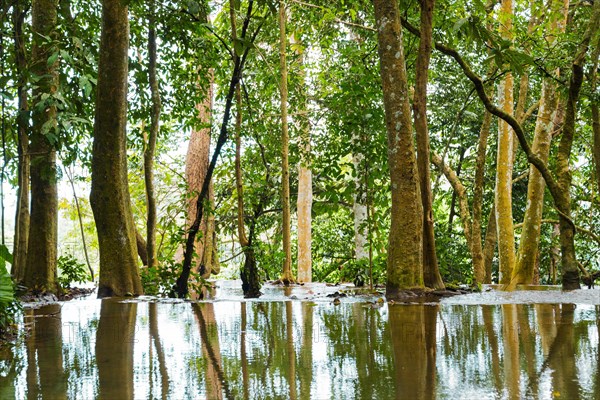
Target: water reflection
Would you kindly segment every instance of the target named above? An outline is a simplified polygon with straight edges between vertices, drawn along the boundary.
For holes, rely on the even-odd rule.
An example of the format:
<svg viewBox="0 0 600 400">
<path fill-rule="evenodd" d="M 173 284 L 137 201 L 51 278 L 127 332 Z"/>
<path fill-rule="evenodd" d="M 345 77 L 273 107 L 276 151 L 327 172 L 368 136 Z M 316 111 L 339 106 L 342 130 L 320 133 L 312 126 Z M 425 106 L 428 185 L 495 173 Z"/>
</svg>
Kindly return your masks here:
<svg viewBox="0 0 600 400">
<path fill-rule="evenodd" d="M 378 307 L 370 304 L 354 303 L 331 304 L 294 301 L 275 302 L 156 303 L 109 299 L 67 303 L 27 311 L 24 319 L 31 333 L 14 347 L 0 350 L 0 399 L 44 398 L 121 399 L 253 399 L 257 398 L 324 399 L 367 398 L 392 399 L 475 398 L 600 398 L 600 306 L 566 304 L 512 305 L 399 305 Z"/>
</svg>

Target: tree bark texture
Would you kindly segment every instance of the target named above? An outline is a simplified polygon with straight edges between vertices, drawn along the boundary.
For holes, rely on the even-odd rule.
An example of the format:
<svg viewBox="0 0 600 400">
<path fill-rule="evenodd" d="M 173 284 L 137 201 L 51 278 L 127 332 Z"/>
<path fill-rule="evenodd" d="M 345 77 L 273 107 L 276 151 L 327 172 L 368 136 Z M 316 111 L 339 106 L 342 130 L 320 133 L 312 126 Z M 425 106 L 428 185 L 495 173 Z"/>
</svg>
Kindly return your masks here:
<svg viewBox="0 0 600 400">
<path fill-rule="evenodd" d="M 15 56 L 18 78 L 18 85 L 17 89 L 19 114 L 17 118 L 17 144 L 18 158 L 17 173 L 18 177 L 17 202 L 13 256 L 13 267 L 11 271 L 13 279 L 17 282 L 23 281 L 26 264 L 30 218 L 29 205 L 29 190 L 30 174 L 29 151 L 29 125 L 26 117 L 29 108 L 26 81 L 27 60 L 23 27 L 24 21 L 27 14 L 23 8 L 22 1 L 16 1 L 13 7 L 13 17 Z"/>
<path fill-rule="evenodd" d="M 156 202 L 154 186 L 154 160 L 156 149 L 156 144 L 159 131 L 161 104 L 157 74 L 157 49 L 155 25 L 155 19 L 153 15 L 149 19 L 148 46 L 148 76 L 151 94 L 151 121 L 150 130 L 144 153 L 144 175 L 147 205 L 147 236 L 146 240 L 148 261 L 148 266 L 152 267 L 158 264 L 156 245 L 156 229 L 157 219 Z"/>
<path fill-rule="evenodd" d="M 556 166 L 556 172 L 557 182 L 560 190 L 555 200 L 557 207 L 561 212 L 559 216 L 562 274 L 562 287 L 566 290 L 580 289 L 579 269 L 576 257 L 574 244 L 575 226 L 571 218 L 570 212 L 571 206 L 570 189 L 572 177 L 569 164 L 574 137 L 577 117 L 577 107 L 584 74 L 583 68 L 586 56 L 592 36 L 596 34 L 600 26 L 600 2 L 595 2 L 592 11 L 588 27 L 572 64 L 572 72 L 569 83 L 568 97 L 565 112 L 565 118 L 557 155 Z"/>
<path fill-rule="evenodd" d="M 498 135 L 498 148 L 497 155 L 495 201 L 496 207 L 496 221 L 498 233 L 498 247 L 500 266 L 500 283 L 509 283 L 511 275 L 515 265 L 515 246 L 512 211 L 512 183 L 513 161 L 513 132 L 508 124 L 503 120 L 499 120 Z M 499 107 L 506 113 L 512 116 L 514 107 L 513 100 L 513 92 L 514 80 L 512 74 L 508 71 L 498 87 Z M 512 40 L 512 30 L 513 4 L 512 0 L 502 0 L 500 19 L 500 33 L 506 40 Z"/>
<path fill-rule="evenodd" d="M 485 163 L 487 148 L 487 144 L 490 131 L 492 116 L 488 111 L 485 111 L 483 120 L 479 136 L 477 152 L 472 213 L 472 229 L 473 241 L 472 245 L 473 271 L 475 282 L 479 284 L 486 283 L 491 283 L 486 281 L 486 272 L 482 241 L 482 212 L 485 172 Z"/>
<path fill-rule="evenodd" d="M 92 160 L 92 186 L 90 198 L 98 235 L 100 258 L 100 267 L 98 297 L 133 295 L 142 293 L 142 289 L 138 269 L 135 228 L 131 207 L 127 176 L 126 132 L 127 112 L 127 84 L 129 27 L 127 6 L 121 0 L 103 0 L 103 5 L 101 38 Z"/>
<path fill-rule="evenodd" d="M 52 292 L 57 292 L 57 238 L 58 204 L 56 158 L 56 108 L 53 97 L 56 92 L 58 83 L 57 62 L 48 64 L 48 59 L 56 50 L 54 44 L 47 41 L 44 37 L 54 38 L 57 21 L 58 2 L 54 0 L 37 0 L 32 2 L 32 27 L 34 39 L 32 49 L 32 73 L 40 79 L 33 91 L 32 112 L 33 125 L 30 138 L 31 208 L 26 265 L 23 284 L 30 289 Z"/>
<path fill-rule="evenodd" d="M 529 178 L 526 208 L 516 264 L 508 289 L 514 289 L 517 284 L 532 284 L 534 272 L 538 251 L 541 229 L 541 224 L 544 200 L 545 182 L 539 171 L 533 166 L 529 167 Z M 548 162 L 554 126 L 554 116 L 558 106 L 557 89 L 554 79 L 547 76 L 543 81 L 539 108 L 536 120 L 532 150 L 544 163 Z M 550 24 L 546 36 L 549 45 L 553 44 L 557 34 L 563 32 L 566 24 L 566 15 L 568 11 L 568 0 L 556 0 L 551 3 L 550 18 Z"/>
<path fill-rule="evenodd" d="M 291 268 L 291 216 L 290 205 L 289 160 L 288 162 L 289 148 L 288 115 L 288 88 L 287 81 L 288 77 L 286 55 L 287 40 L 286 31 L 286 17 L 285 4 L 284 0 L 279 0 L 279 42 L 280 46 L 279 50 L 280 58 L 280 101 L 282 129 L 281 143 L 282 171 L 282 189 L 281 194 L 283 222 L 282 220 L 284 263 L 281 281 L 286 285 L 295 281 Z"/>
<path fill-rule="evenodd" d="M 423 211 L 423 277 L 425 286 L 434 289 L 444 289 L 445 287 L 439 272 L 435 243 L 432 201 L 433 201 L 430 171 L 430 150 L 429 135 L 427 123 L 427 92 L 428 74 L 432 45 L 433 16 L 435 4 L 435 0 L 420 0 L 421 10 L 421 32 L 419 48 L 416 63 L 416 75 L 415 92 L 413 105 L 414 123 L 416 134 L 417 152 L 418 156 L 417 161 L 420 183 L 420 188 Z"/>
<path fill-rule="evenodd" d="M 299 139 L 300 161 L 298 168 L 298 183 L 297 216 L 298 223 L 297 232 L 298 248 L 297 269 L 299 282 L 312 282 L 312 203 L 313 199 L 311 161 L 311 129 L 308 111 L 308 101 L 306 76 L 304 62 L 304 55 L 301 53 L 296 55 L 298 64 L 300 69 L 298 73 L 301 81 L 301 90 L 300 97 L 303 101 L 300 119 L 300 132 Z"/>
<path fill-rule="evenodd" d="M 390 171 L 392 200 L 391 223 L 388 246 L 386 296 L 393 298 L 398 296 L 400 289 L 423 288 L 423 263 L 422 252 L 423 230 L 423 211 L 419 183 L 419 178 L 412 134 L 412 124 L 401 26 L 397 1 L 374 0 L 376 24 L 378 35 L 378 47 L 388 141 L 388 162 Z"/>
</svg>

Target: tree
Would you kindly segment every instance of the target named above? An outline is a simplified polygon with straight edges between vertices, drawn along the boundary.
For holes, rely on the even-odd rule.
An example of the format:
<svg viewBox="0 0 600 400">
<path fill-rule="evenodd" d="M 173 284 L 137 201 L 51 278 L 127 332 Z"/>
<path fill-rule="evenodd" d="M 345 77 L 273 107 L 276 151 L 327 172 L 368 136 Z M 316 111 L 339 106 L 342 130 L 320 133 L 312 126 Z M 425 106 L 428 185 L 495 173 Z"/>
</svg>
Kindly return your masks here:
<svg viewBox="0 0 600 400">
<path fill-rule="evenodd" d="M 297 208 L 298 231 L 297 235 L 298 239 L 298 256 L 297 260 L 298 282 L 312 282 L 312 253 L 311 249 L 312 237 L 312 218 L 311 214 L 312 210 L 313 193 L 312 186 L 311 155 L 311 144 L 310 121 L 308 113 L 308 103 L 306 73 L 304 62 L 304 51 L 297 51 L 299 73 L 301 80 L 301 90 L 300 99 L 303 103 L 304 110 L 300 110 L 300 129 L 299 142 L 300 161 L 298 167 L 298 185 Z M 294 45 L 299 46 L 298 41 L 294 38 Z"/>
<path fill-rule="evenodd" d="M 500 264 L 500 283 L 509 283 L 511 275 L 515 265 L 515 248 L 512 209 L 512 183 L 513 161 L 513 133 L 508 123 L 503 120 L 499 120 L 498 133 L 498 148 L 497 155 L 495 200 L 496 208 L 496 224 L 498 232 L 498 248 Z M 498 89 L 498 104 L 504 113 L 512 115 L 514 106 L 513 101 L 513 88 L 514 82 L 512 74 L 509 70 L 500 83 Z M 513 40 L 513 0 L 502 0 L 502 4 L 499 17 L 501 36 L 507 40 Z"/>
<path fill-rule="evenodd" d="M 534 268 L 538 253 L 538 248 L 540 237 L 545 183 L 540 173 L 534 166 L 530 166 L 527 201 L 520 242 L 515 268 L 512 273 L 510 287 L 514 287 L 518 284 L 529 284 L 533 283 Z M 553 131 L 556 129 L 553 123 L 558 104 L 557 88 L 553 77 L 546 77 L 543 81 L 539 109 L 536 120 L 532 150 L 543 162 L 548 162 Z M 550 47 L 556 40 L 558 35 L 565 30 L 568 7 L 564 0 L 558 0 L 552 2 L 549 14 L 549 26 L 547 30 L 546 39 Z"/>
<path fill-rule="evenodd" d="M 13 6 L 13 21 L 16 71 L 18 76 L 18 104 L 17 129 L 18 165 L 17 170 L 18 180 L 14 243 L 13 251 L 14 261 L 11 273 L 14 280 L 18 282 L 24 278 L 26 263 L 30 219 L 29 204 L 29 182 L 30 178 L 29 145 L 29 125 L 26 117 L 29 108 L 28 101 L 28 94 L 26 89 L 27 75 L 27 62 L 23 26 L 27 13 L 21 1 L 17 1 Z"/>
<path fill-rule="evenodd" d="M 376 25 L 378 33 L 378 47 L 385 112 L 386 129 L 388 136 L 388 162 L 390 171 L 392 200 L 391 219 L 388 247 L 386 297 L 391 298 L 397 297 L 402 289 L 423 288 L 423 257 L 422 253 L 423 221 L 422 206 L 418 172 L 412 135 L 412 125 L 402 35 L 397 1 L 374 0 Z"/>
<path fill-rule="evenodd" d="M 101 37 L 94 131 L 94 141 L 92 155 L 92 186 L 90 198 L 98 235 L 100 255 L 100 265 L 98 297 L 133 295 L 142 293 L 137 261 L 136 238 L 128 186 L 126 142 L 127 106 L 127 85 L 129 30 L 128 7 L 118 0 L 103 0 L 102 5 L 102 17 L 103 23 Z"/>
<path fill-rule="evenodd" d="M 56 51 L 53 41 L 56 37 L 58 0 L 37 0 L 32 2 L 32 27 L 34 34 L 32 53 L 32 72 L 38 81 L 33 96 L 32 118 L 33 123 L 29 146 L 31 182 L 31 214 L 29 227 L 26 265 L 23 278 L 23 284 L 30 289 L 56 293 L 58 289 L 56 280 L 57 274 L 57 239 L 58 207 L 56 156 L 56 147 L 58 136 L 56 117 L 56 105 L 54 96 L 58 84 Z"/>
<path fill-rule="evenodd" d="M 286 27 L 286 18 L 285 4 L 284 0 L 279 0 L 279 24 L 280 82 L 281 133 L 282 179 L 281 199 L 282 205 L 282 219 L 284 261 L 281 282 L 287 285 L 295 281 L 291 268 L 291 222 L 290 199 L 289 166 L 288 158 L 289 154 L 288 110 L 287 100 L 288 96 L 286 50 L 287 44 Z"/>
<path fill-rule="evenodd" d="M 150 10 L 148 37 L 148 76 L 151 92 L 151 121 L 150 130 L 144 152 L 144 174 L 146 191 L 147 207 L 147 236 L 146 241 L 148 262 L 148 266 L 153 268 L 157 263 L 156 238 L 156 224 L 157 220 L 156 203 L 154 185 L 154 161 L 157 139 L 160 127 L 161 100 L 159 90 L 157 71 L 157 51 L 155 10 Z M 149 6 L 153 9 L 156 5 L 153 1 Z"/>
<path fill-rule="evenodd" d="M 420 188 L 423 211 L 423 270 L 425 286 L 435 289 L 444 289 L 445 287 L 439 272 L 435 244 L 434 225 L 432 203 L 432 195 L 430 171 L 430 150 L 429 135 L 427 123 L 427 89 L 429 65 L 432 48 L 432 41 L 433 19 L 435 0 L 420 0 L 421 12 L 421 32 L 419 48 L 416 63 L 416 81 L 413 105 L 414 123 L 416 134 L 417 152 L 418 156 L 417 161 L 420 183 Z"/>
</svg>

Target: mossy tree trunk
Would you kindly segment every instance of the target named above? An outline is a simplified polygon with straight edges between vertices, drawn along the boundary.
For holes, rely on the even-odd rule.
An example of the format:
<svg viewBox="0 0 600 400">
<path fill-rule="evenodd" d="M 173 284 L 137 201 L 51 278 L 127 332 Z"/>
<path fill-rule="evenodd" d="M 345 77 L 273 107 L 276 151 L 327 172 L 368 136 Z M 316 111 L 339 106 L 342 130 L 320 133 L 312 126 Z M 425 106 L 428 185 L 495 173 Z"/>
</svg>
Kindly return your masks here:
<svg viewBox="0 0 600 400">
<path fill-rule="evenodd" d="M 27 59 L 23 26 L 27 13 L 23 6 L 24 1 L 16 1 L 13 7 L 13 19 L 15 59 L 18 77 L 18 107 L 19 113 L 17 119 L 17 142 L 18 160 L 17 171 L 18 179 L 16 216 L 13 254 L 14 258 L 13 267 L 11 271 L 13 279 L 18 282 L 23 281 L 26 264 L 30 218 L 29 205 L 29 184 L 30 174 L 29 151 L 29 125 L 26 116 L 28 112 L 28 96 L 26 84 Z"/>
<path fill-rule="evenodd" d="M 286 13 L 284 0 L 279 0 L 279 27 L 280 81 L 280 100 L 282 131 L 281 142 L 282 184 L 281 195 L 283 220 L 282 220 L 284 260 L 281 281 L 287 285 L 295 281 L 292 271 L 291 244 L 291 221 L 290 198 L 289 167 L 289 163 L 288 159 L 289 153 L 288 111 L 288 86 L 287 82 L 288 76 L 286 56 L 287 39 L 286 30 Z"/>
<path fill-rule="evenodd" d="M 98 235 L 100 258 L 100 267 L 98 297 L 115 296 L 123 296 L 127 294 L 141 294 L 142 290 L 137 263 L 136 237 L 127 178 L 126 130 L 127 112 L 127 82 L 129 31 L 128 7 L 121 0 L 103 0 L 102 23 L 94 132 L 94 139 L 92 155 L 92 186 L 90 198 Z"/>
<path fill-rule="evenodd" d="M 508 289 L 514 289 L 517 284 L 532 284 L 534 272 L 538 251 L 541 229 L 541 224 L 544 201 L 545 182 L 541 174 L 533 165 L 529 167 L 529 180 L 526 207 L 516 264 Z M 543 81 L 539 108 L 536 120 L 532 150 L 541 160 L 547 163 L 549 156 L 554 127 L 553 123 L 558 104 L 557 91 L 554 78 L 546 77 Z M 557 35 L 563 32 L 566 24 L 566 15 L 568 11 L 568 1 L 556 0 L 552 2 L 549 15 L 550 23 L 546 36 L 549 47 L 554 43 Z"/>
<path fill-rule="evenodd" d="M 388 162 L 390 171 L 392 200 L 391 215 L 391 225 L 388 243 L 386 297 L 393 298 L 399 295 L 400 290 L 414 288 L 423 288 L 423 256 L 422 252 L 423 230 L 423 215 L 418 172 L 412 133 L 412 124 L 401 26 L 397 1 L 374 0 L 376 27 L 378 34 L 378 46 L 388 142 Z"/>
<path fill-rule="evenodd" d="M 430 148 L 427 118 L 427 92 L 428 74 L 432 45 L 433 16 L 435 4 L 435 0 L 420 0 L 421 10 L 421 32 L 419 48 L 416 63 L 416 75 L 415 92 L 413 106 L 414 122 L 416 134 L 417 152 L 418 156 L 417 161 L 420 183 L 421 198 L 423 207 L 423 276 L 425 286 L 434 289 L 444 289 L 445 287 L 439 272 L 435 243 L 434 224 L 433 218 L 431 178 L 430 173 Z"/>
<path fill-rule="evenodd" d="M 57 22 L 58 0 L 35 0 L 32 4 L 32 29 L 34 33 L 31 71 L 39 80 L 33 92 L 32 107 L 32 116 L 33 124 L 30 139 L 31 207 L 26 267 L 24 273 L 23 284 L 30 289 L 57 293 L 57 238 L 58 204 L 56 159 L 57 124 L 56 119 L 56 108 L 53 97 L 57 90 L 58 81 L 56 61 L 48 61 L 57 50 L 52 40 L 55 36 Z"/>
<path fill-rule="evenodd" d="M 508 123 L 503 120 L 499 120 L 498 133 L 498 145 L 496 171 L 496 187 L 495 194 L 496 214 L 495 218 L 498 232 L 498 247 L 500 267 L 499 283 L 509 283 L 511 275 L 515 265 L 515 246 L 512 207 L 512 183 L 513 161 L 513 132 Z M 499 107 L 506 113 L 512 116 L 514 107 L 513 100 L 513 92 L 514 80 L 511 72 L 507 72 L 498 87 Z M 512 40 L 513 34 L 512 30 L 513 8 L 513 0 L 502 0 L 500 15 L 500 33 L 505 40 Z"/>
<path fill-rule="evenodd" d="M 597 191 L 599 198 L 600 196 L 600 113 L 598 101 L 592 101 L 591 103 L 593 138 L 593 153 L 595 168 Z M 600 53 L 600 35 L 598 35 L 594 51 L 592 55 L 592 65 L 590 84 L 592 93 L 596 93 L 597 87 L 597 79 L 598 61 Z"/>
</svg>

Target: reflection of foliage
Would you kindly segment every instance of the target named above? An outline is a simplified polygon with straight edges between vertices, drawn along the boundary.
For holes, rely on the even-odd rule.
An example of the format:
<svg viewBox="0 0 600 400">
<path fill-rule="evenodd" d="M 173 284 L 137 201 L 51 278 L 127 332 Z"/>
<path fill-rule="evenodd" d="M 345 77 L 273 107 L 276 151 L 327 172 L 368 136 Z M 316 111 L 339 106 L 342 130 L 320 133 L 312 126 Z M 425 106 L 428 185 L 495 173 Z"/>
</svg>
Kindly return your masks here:
<svg viewBox="0 0 600 400">
<path fill-rule="evenodd" d="M 90 280 L 87 266 L 83 263 L 79 262 L 73 255 L 69 254 L 60 256 L 57 262 L 58 264 L 59 274 L 58 281 L 61 287 L 66 288 L 70 288 L 72 283 L 83 283 Z"/>
</svg>

